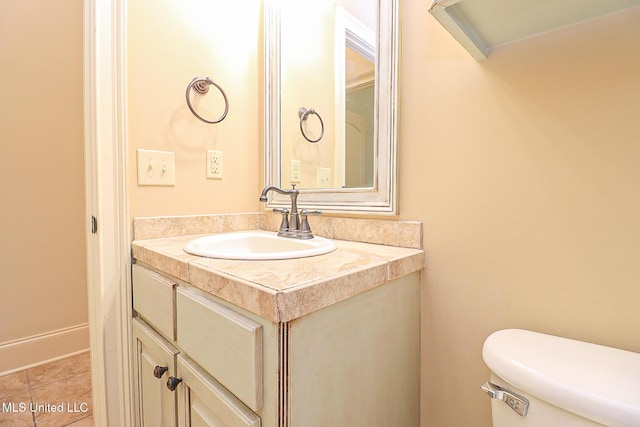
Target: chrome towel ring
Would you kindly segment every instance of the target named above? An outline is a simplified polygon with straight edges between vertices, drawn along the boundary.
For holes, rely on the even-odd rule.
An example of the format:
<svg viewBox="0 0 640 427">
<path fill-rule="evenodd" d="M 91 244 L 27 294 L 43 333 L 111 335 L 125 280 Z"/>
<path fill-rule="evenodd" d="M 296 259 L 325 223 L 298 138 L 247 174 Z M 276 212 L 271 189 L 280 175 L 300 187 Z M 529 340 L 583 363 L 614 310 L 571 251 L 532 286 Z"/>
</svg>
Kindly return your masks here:
<svg viewBox="0 0 640 427">
<path fill-rule="evenodd" d="M 313 109 L 307 109 L 304 107 L 300 107 L 298 113 L 300 120 L 300 130 L 304 138 L 308 141 L 312 143 L 316 143 L 320 141 L 324 134 L 324 124 L 322 119 L 320 115 Z M 320 136 L 314 140 L 309 138 L 306 134 L 303 127 L 303 122 L 307 120 L 308 116 L 314 114 L 318 117 L 321 125 L 321 129 Z"/>
<path fill-rule="evenodd" d="M 186 101 L 189 108 L 196 117 L 205 123 L 214 124 L 221 122 L 227 115 L 229 107 L 229 103 L 226 94 L 222 88 L 208 77 L 196 77 L 188 84 L 186 91 Z M 223 114 L 216 120 L 208 120 L 200 116 L 194 109 L 191 103 L 189 94 L 192 88 L 198 93 L 203 95 L 208 93 L 210 84 L 214 86 L 220 91 L 224 99 L 225 107 Z"/>
</svg>

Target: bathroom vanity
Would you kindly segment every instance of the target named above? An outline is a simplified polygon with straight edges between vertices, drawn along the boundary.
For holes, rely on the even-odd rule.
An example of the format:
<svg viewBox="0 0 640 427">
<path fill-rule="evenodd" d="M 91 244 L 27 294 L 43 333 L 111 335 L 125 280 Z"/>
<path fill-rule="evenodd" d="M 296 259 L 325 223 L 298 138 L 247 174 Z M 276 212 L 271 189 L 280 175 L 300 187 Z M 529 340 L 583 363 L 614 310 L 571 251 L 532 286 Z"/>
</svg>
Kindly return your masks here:
<svg viewBox="0 0 640 427">
<path fill-rule="evenodd" d="M 132 275 L 134 317 L 133 322 L 136 425 L 157 426 L 191 425 L 289 427 L 415 426 L 419 425 L 419 392 L 420 308 L 419 275 L 425 259 L 422 249 L 340 240 L 335 240 L 337 249 L 329 254 L 305 258 L 267 261 L 246 261 L 204 258 L 184 253 L 183 246 L 198 235 L 137 239 L 132 245 L 134 260 Z"/>
</svg>

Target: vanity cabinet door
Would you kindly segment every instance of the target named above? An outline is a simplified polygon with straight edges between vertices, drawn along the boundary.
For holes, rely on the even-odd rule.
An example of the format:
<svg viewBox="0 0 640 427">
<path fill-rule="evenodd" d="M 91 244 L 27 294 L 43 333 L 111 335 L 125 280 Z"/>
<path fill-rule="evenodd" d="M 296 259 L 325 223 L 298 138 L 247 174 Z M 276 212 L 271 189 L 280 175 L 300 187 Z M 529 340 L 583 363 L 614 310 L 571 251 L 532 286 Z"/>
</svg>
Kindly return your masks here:
<svg viewBox="0 0 640 427">
<path fill-rule="evenodd" d="M 177 421 L 176 414 L 177 401 L 175 392 L 170 391 L 166 385 L 168 378 L 176 375 L 176 357 L 178 350 L 170 344 L 150 327 L 138 319 L 133 319 L 134 355 L 135 409 L 136 425 L 143 427 L 156 427 L 175 426 Z"/>
<path fill-rule="evenodd" d="M 178 355 L 177 365 L 177 372 L 180 382 L 178 386 L 178 426 L 185 427 L 261 427 L 260 417 L 252 411 L 195 363 L 185 356 Z"/>
</svg>

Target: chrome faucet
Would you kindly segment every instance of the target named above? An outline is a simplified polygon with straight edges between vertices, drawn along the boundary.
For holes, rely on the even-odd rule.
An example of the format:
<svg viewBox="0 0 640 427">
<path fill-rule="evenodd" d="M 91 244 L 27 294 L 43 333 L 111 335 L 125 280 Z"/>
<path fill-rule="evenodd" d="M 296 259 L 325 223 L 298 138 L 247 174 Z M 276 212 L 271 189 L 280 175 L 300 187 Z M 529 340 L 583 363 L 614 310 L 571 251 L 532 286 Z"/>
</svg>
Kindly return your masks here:
<svg viewBox="0 0 640 427">
<path fill-rule="evenodd" d="M 267 195 L 269 191 L 274 191 L 281 194 L 290 196 L 291 200 L 291 208 L 274 209 L 274 211 L 282 213 L 282 221 L 278 233 L 279 236 L 303 239 L 311 239 L 314 237 L 310 228 L 307 217 L 309 215 L 320 215 L 322 211 L 308 211 L 304 208 L 299 214 L 297 204 L 297 198 L 300 192 L 295 188 L 295 184 L 292 184 L 292 189 L 284 190 L 274 186 L 268 186 L 264 188 L 260 196 L 259 200 L 263 202 L 267 201 Z M 299 219 L 302 215 L 302 221 Z"/>
<path fill-rule="evenodd" d="M 274 186 L 268 186 L 264 188 L 259 199 L 262 203 L 267 201 L 267 193 L 270 191 L 274 191 L 281 194 L 290 196 L 291 202 L 290 214 L 282 210 L 283 216 L 283 223 L 282 223 L 278 234 L 282 236 L 286 235 L 288 237 L 298 237 L 298 233 L 300 229 L 300 224 L 297 203 L 297 198 L 300 192 L 295 188 L 295 184 L 292 184 L 292 189 L 288 190 L 284 190 Z M 282 229 L 288 214 L 290 215 L 288 219 L 288 229 Z"/>
</svg>

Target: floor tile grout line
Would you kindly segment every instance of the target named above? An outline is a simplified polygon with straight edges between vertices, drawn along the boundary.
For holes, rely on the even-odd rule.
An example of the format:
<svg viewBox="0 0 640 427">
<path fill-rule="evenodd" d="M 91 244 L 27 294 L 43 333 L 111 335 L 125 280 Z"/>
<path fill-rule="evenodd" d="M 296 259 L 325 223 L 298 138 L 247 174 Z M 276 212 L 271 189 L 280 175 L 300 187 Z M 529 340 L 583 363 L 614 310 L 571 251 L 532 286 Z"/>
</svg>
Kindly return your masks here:
<svg viewBox="0 0 640 427">
<path fill-rule="evenodd" d="M 75 372 L 71 374 L 64 374 L 64 371 L 58 372 L 61 376 L 57 377 L 56 375 L 55 379 L 49 380 L 40 384 L 35 385 L 37 386 L 32 386 L 32 388 L 38 388 L 45 385 L 53 383 L 66 378 L 72 377 L 79 374 L 88 372 L 92 369 L 88 365 L 85 371 Z M 34 369 L 41 369 L 46 366 L 50 364 L 56 364 L 62 361 L 84 355 L 84 354 L 90 352 L 86 352 L 77 355 L 69 356 L 68 358 L 62 359 L 57 360 L 48 364 L 41 365 L 31 368 L 27 369 L 27 371 Z"/>
<path fill-rule="evenodd" d="M 35 414 L 32 410 L 31 412 L 31 406 L 33 402 L 33 395 L 30 376 L 29 373 L 29 369 L 25 369 L 25 374 L 27 382 L 27 386 L 29 394 L 29 403 L 30 407 L 29 407 L 31 415 L 33 427 L 37 427 L 36 419 Z"/>
<path fill-rule="evenodd" d="M 81 418 L 68 424 L 66 424 L 62 427 L 67 427 L 93 416 L 93 413 L 90 414 L 85 417 Z"/>
<path fill-rule="evenodd" d="M 39 389 L 46 386 L 62 381 L 79 376 L 85 374 L 89 372 L 90 374 L 90 369 L 88 370 L 61 377 L 57 379 L 35 386 L 34 389 Z M 33 393 L 33 389 L 30 388 L 30 393 Z"/>
</svg>

